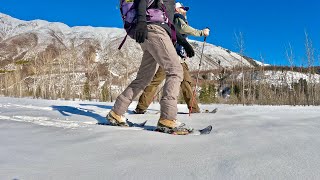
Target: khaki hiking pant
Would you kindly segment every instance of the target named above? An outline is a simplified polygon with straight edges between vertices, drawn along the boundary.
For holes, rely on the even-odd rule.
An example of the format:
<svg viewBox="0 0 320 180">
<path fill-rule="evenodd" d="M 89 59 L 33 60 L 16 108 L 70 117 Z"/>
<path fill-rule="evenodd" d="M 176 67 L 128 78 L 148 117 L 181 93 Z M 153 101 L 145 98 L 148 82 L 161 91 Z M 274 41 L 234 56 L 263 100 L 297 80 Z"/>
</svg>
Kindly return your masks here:
<svg viewBox="0 0 320 180">
<path fill-rule="evenodd" d="M 136 106 L 137 109 L 146 110 L 149 106 L 153 100 L 155 95 L 156 95 L 158 87 L 166 77 L 165 74 L 164 70 L 160 67 L 159 68 L 152 80 L 150 84 L 144 90 L 144 91 L 140 97 L 139 100 L 137 107 Z M 192 103 L 193 90 L 192 89 L 192 79 L 190 75 L 188 66 L 185 62 L 181 63 L 181 64 L 183 68 L 183 80 L 181 83 L 180 87 L 183 94 L 184 99 L 190 111 L 192 106 L 192 112 L 200 112 L 200 109 L 197 101 L 195 97 L 193 104 Z"/>
<path fill-rule="evenodd" d="M 166 75 L 166 80 L 163 89 L 163 95 L 160 102 L 160 117 L 166 119 L 175 120 L 177 116 L 177 99 L 179 94 L 180 84 L 183 78 L 183 70 L 180 64 L 179 59 L 170 37 L 164 28 L 157 25 L 149 24 L 148 27 L 148 38 L 140 45 L 143 51 L 143 55 L 140 67 L 139 68 L 136 79 L 132 81 L 130 85 L 117 97 L 116 101 L 112 110 L 119 115 L 123 115 L 127 110 L 133 99 L 137 97 L 146 87 L 151 81 L 159 66 L 163 68 Z"/>
</svg>

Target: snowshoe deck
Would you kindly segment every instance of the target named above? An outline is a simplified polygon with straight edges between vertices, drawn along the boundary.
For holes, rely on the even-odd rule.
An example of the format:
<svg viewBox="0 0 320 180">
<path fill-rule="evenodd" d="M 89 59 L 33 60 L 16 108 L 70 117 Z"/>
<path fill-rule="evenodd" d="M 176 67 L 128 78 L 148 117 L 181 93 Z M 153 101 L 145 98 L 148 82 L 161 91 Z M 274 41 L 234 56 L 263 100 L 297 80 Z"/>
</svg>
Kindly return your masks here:
<svg viewBox="0 0 320 180">
<path fill-rule="evenodd" d="M 210 134 L 213 128 L 211 125 L 207 126 L 206 128 L 198 130 L 194 130 L 190 135 L 205 135 Z"/>
<path fill-rule="evenodd" d="M 147 110 L 143 113 L 138 113 L 134 110 L 128 110 L 127 113 L 130 114 L 139 114 L 137 115 L 142 114 L 140 115 L 147 114 L 158 114 L 161 112 L 158 110 Z"/>
<path fill-rule="evenodd" d="M 164 131 L 157 128 L 158 129 L 155 129 L 156 132 L 165 133 L 165 134 L 178 135 L 205 135 L 210 134 L 213 128 L 212 125 L 210 125 L 205 128 L 201 129 L 195 129 L 191 132 L 183 131 Z"/>
<path fill-rule="evenodd" d="M 219 108 L 216 108 L 210 111 L 211 110 L 204 110 L 199 113 L 190 113 L 193 114 L 197 114 L 206 113 L 210 113 L 214 114 L 217 113 L 218 109 Z M 178 114 L 189 114 L 189 112 L 178 112 Z"/>
<path fill-rule="evenodd" d="M 144 127 L 147 121 L 147 120 L 141 123 L 134 123 L 128 120 L 125 121 L 128 123 L 129 127 Z"/>
<path fill-rule="evenodd" d="M 145 125 L 147 121 L 147 120 L 141 123 L 134 123 L 128 120 L 126 120 L 126 121 L 130 128 L 131 127 L 138 127 L 143 128 Z M 96 123 L 99 125 L 105 125 L 112 126 L 110 123 Z M 124 127 L 124 128 L 128 126 L 118 126 L 120 127 Z"/>
</svg>

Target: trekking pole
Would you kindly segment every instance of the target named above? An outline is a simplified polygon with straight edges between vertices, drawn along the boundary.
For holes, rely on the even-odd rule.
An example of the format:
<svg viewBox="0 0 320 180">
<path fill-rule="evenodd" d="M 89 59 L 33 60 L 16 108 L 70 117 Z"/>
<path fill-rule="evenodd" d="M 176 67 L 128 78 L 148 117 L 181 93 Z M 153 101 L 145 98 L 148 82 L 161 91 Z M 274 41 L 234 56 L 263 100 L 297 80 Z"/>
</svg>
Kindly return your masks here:
<svg viewBox="0 0 320 180">
<path fill-rule="evenodd" d="M 201 68 L 202 60 L 204 49 L 206 42 L 207 35 L 206 37 L 205 35 L 203 44 L 200 58 L 199 66 L 197 74 L 195 87 L 193 93 L 192 97 L 192 101 L 191 106 L 189 110 L 189 116 L 191 116 L 192 109 L 194 102 L 196 94 L 197 87 L 199 79 L 200 70 Z"/>
</svg>

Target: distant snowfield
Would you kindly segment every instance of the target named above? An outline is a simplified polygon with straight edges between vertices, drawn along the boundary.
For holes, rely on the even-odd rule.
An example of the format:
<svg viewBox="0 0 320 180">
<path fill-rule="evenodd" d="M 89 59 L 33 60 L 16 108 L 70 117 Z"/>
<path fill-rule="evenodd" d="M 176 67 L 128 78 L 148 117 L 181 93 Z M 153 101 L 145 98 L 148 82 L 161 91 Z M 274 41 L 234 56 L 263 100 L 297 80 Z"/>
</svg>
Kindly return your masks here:
<svg viewBox="0 0 320 180">
<path fill-rule="evenodd" d="M 214 128 L 210 135 L 198 136 L 176 136 L 143 130 L 95 125 L 99 122 L 106 122 L 104 117 L 110 110 L 113 103 L 78 101 L 56 101 L 0 97 L 0 179 L 69 179 L 214 179 L 320 179 L 320 107 L 258 106 L 200 105 L 202 109 L 209 109 L 220 108 L 216 114 L 194 114 L 190 117 L 186 114 L 178 114 L 180 120 L 195 128 L 200 128 L 212 124 Z M 147 124 L 150 128 L 155 125 L 160 114 L 151 114 L 155 110 L 159 110 L 159 104 L 152 104 L 149 109 L 151 113 L 143 115 L 126 114 L 127 118 L 135 122 L 149 120 Z M 187 112 L 186 105 L 180 104 L 179 112 Z M 135 108 L 136 102 L 129 107 L 130 111 Z"/>
</svg>

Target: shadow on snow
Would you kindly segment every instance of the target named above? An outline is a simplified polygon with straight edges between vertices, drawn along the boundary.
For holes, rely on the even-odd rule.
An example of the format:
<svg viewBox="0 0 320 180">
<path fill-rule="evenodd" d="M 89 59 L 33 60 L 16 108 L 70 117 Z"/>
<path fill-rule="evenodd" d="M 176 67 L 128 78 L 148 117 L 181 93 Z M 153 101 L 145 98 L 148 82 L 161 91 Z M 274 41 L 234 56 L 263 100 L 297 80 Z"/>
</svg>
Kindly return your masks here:
<svg viewBox="0 0 320 180">
<path fill-rule="evenodd" d="M 97 125 L 102 125 L 111 126 L 106 118 L 98 114 L 94 113 L 94 110 L 79 107 L 65 106 L 51 106 L 52 108 L 60 113 L 64 116 L 71 116 L 71 114 L 85 116 L 93 118 L 96 120 L 97 120 Z M 101 105 L 87 104 L 79 104 L 82 106 L 94 106 L 105 109 L 112 109 L 112 106 Z M 157 127 L 153 126 L 146 125 L 142 127 L 144 130 L 153 131 Z M 129 114 L 131 114 L 130 111 Z"/>
</svg>

